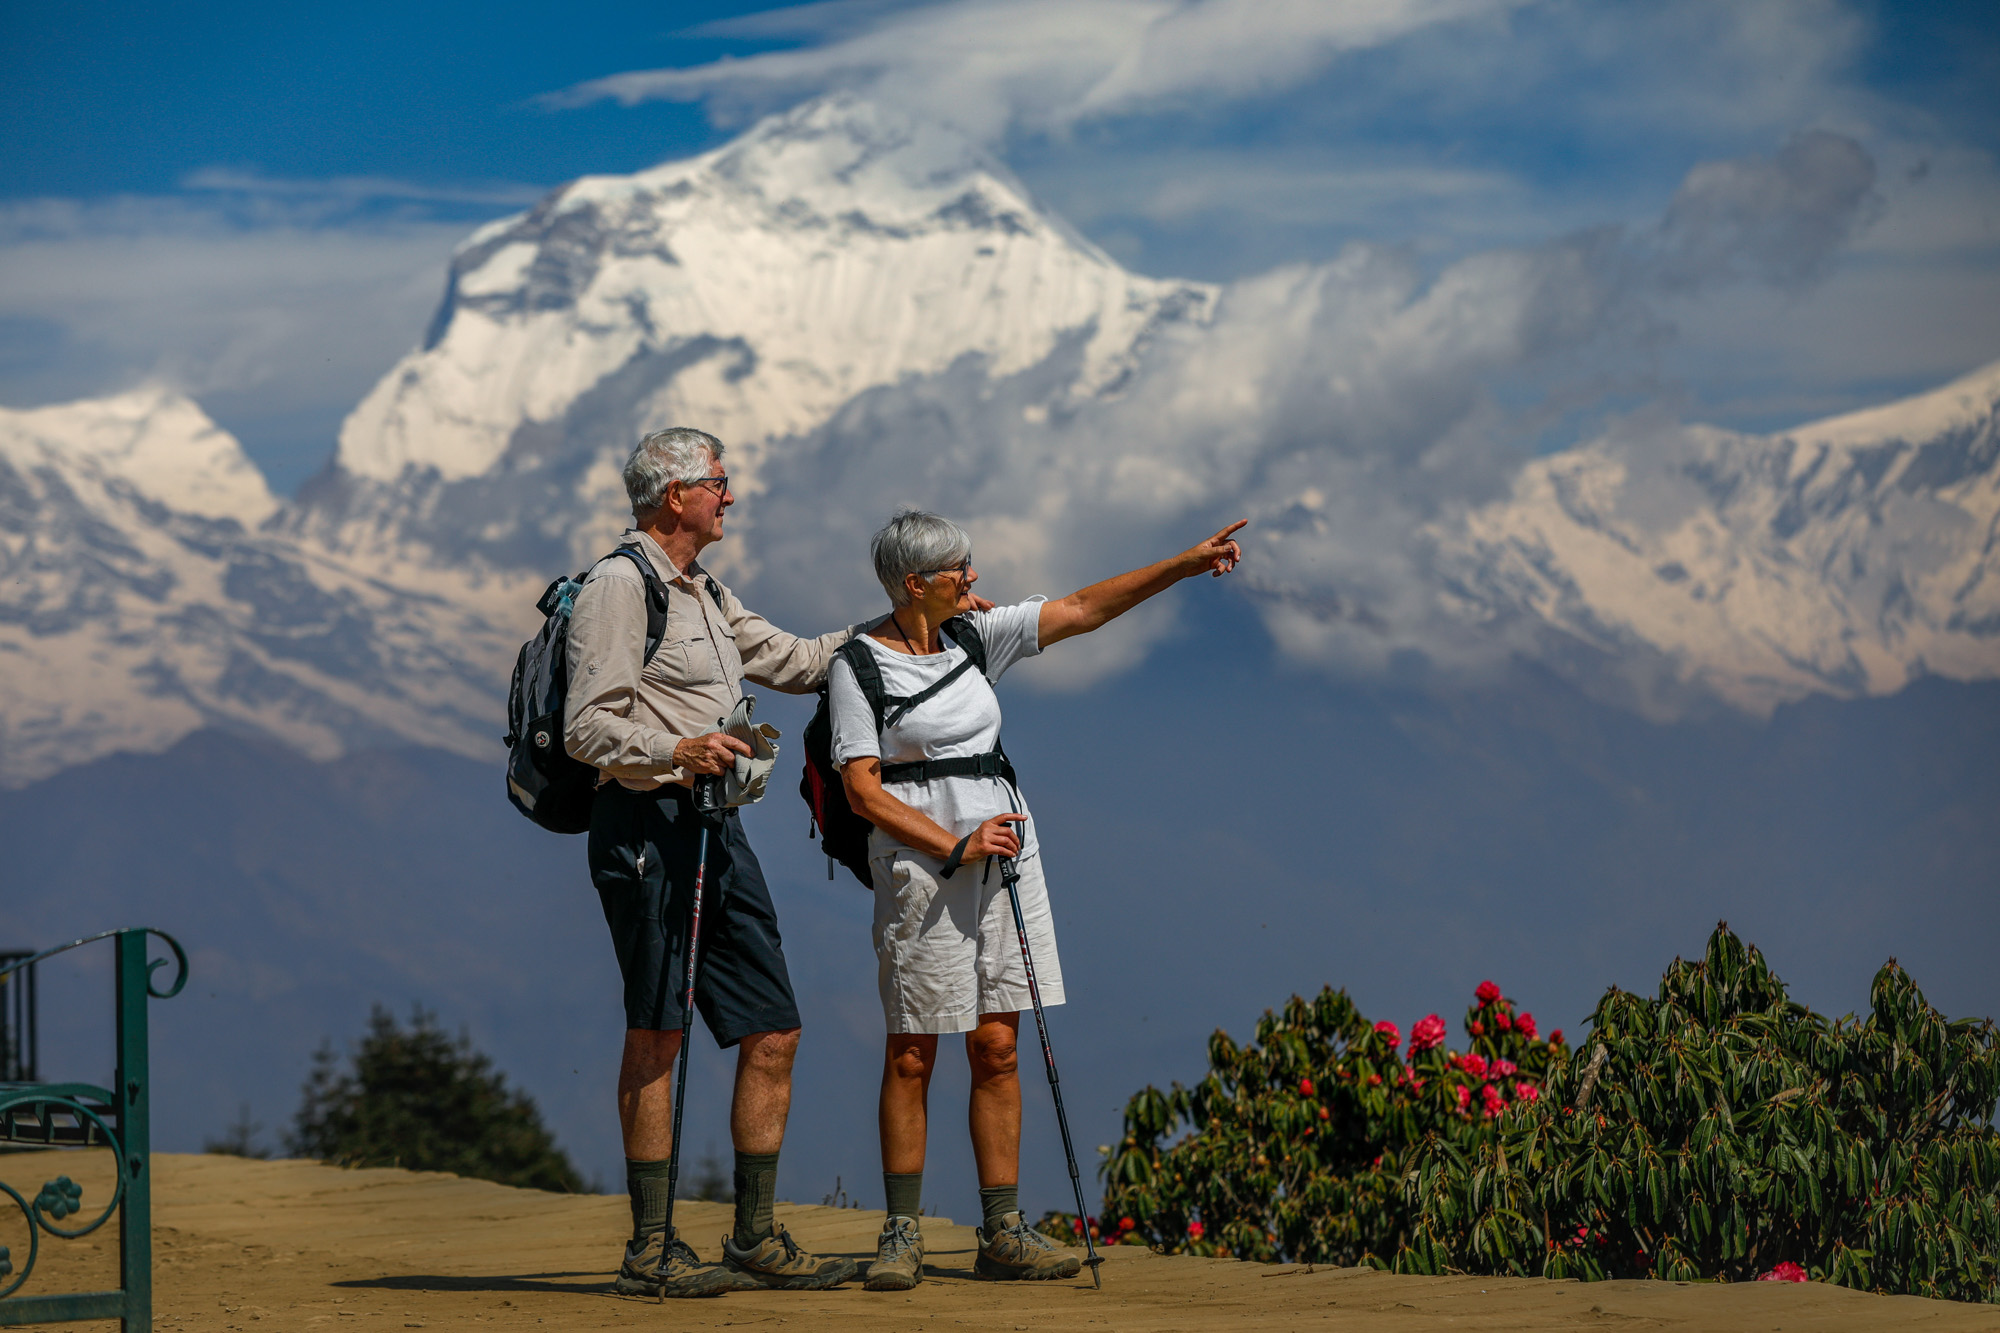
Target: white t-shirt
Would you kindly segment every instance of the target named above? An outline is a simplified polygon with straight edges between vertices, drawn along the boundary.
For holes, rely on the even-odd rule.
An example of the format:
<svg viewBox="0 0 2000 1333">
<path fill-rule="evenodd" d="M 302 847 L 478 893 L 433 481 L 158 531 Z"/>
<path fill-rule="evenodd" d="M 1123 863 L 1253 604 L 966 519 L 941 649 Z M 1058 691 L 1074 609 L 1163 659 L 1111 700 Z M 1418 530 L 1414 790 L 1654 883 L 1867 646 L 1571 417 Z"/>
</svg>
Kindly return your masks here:
<svg viewBox="0 0 2000 1333">
<path fill-rule="evenodd" d="M 964 614 L 979 632 L 986 651 L 986 675 L 971 669 L 878 734 L 873 713 L 847 661 L 836 657 L 828 675 L 831 754 L 836 769 L 858 757 L 876 757 L 886 764 L 980 755 L 993 750 L 999 742 L 1002 714 L 989 680 L 997 680 L 1013 663 L 1039 653 L 1038 626 L 1043 597 L 1018 604 Z M 1012 788 L 1000 777 L 950 777 L 926 781 L 888 783 L 887 791 L 958 838 L 971 833 L 986 819 L 1011 810 L 1029 813 Z M 964 660 L 964 651 L 949 642 L 942 653 L 914 656 L 889 649 L 863 634 L 859 639 L 878 661 L 885 693 L 906 698 L 920 693 Z M 903 844 L 877 828 L 870 838 L 871 859 L 889 854 Z M 1021 823 L 1023 859 L 1039 851 L 1031 820 Z"/>
</svg>

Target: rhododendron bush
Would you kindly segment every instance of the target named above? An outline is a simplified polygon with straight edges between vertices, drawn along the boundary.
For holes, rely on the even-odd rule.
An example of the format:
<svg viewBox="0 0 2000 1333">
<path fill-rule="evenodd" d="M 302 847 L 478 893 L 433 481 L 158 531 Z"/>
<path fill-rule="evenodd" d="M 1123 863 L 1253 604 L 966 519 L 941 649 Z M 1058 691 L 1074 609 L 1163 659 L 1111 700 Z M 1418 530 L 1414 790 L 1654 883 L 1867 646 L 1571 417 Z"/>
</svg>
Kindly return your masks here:
<svg viewBox="0 0 2000 1333">
<path fill-rule="evenodd" d="M 1990 1301 L 2000 1298 L 2000 1145 L 1992 1120 L 2000 1094 L 2000 1040 L 1990 1020 L 1945 1021 L 1893 960 L 1875 976 L 1867 1015 L 1830 1020 L 1791 1000 L 1758 951 L 1719 925 L 1701 962 L 1674 961 L 1653 998 L 1611 988 L 1590 1016 L 1590 1036 L 1573 1053 L 1488 982 L 1478 988 L 1456 1051 L 1435 1014 L 1413 1023 L 1407 1049 L 1395 1024 L 1368 1022 L 1341 991 L 1292 1001 L 1260 1022 L 1252 1045 L 1211 1038 L 1209 1075 L 1192 1088 L 1144 1089 L 1127 1106 L 1124 1137 L 1104 1163 L 1111 1237 L 1177 1252 L 1358 1264 L 1426 1274 L 1455 1271 L 1590 1278 L 1815 1279 L 1880 1291 Z"/>
</svg>

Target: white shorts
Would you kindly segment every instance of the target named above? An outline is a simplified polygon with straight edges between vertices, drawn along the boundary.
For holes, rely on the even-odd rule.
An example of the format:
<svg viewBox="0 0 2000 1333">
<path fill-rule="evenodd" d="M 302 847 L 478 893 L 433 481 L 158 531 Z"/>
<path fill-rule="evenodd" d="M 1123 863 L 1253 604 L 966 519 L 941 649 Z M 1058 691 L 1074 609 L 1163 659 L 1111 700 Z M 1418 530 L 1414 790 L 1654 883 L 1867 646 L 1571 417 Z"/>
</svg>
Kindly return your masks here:
<svg viewBox="0 0 2000 1333">
<path fill-rule="evenodd" d="M 947 881 L 939 877 L 943 861 L 901 846 L 871 862 L 874 891 L 873 937 L 878 960 L 878 985 L 889 1033 L 953 1033 L 974 1031 L 980 1014 L 1024 1011 L 1032 1007 L 1013 911 L 996 861 L 989 876 L 983 863 L 964 866 Z M 1043 1006 L 1062 1005 L 1064 993 L 1056 942 L 1038 853 L 1018 862 L 1018 888 Z"/>
</svg>

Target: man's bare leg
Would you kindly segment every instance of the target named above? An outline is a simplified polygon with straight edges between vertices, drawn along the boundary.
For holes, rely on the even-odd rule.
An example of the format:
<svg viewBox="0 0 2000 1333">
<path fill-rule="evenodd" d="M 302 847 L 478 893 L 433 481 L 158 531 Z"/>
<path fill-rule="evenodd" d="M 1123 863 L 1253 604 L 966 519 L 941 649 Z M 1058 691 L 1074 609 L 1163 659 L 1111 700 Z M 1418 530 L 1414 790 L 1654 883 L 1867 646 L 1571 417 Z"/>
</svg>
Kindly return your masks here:
<svg viewBox="0 0 2000 1333">
<path fill-rule="evenodd" d="M 733 1239 L 738 1247 L 755 1246 L 774 1234 L 773 1210 L 778 1159 L 788 1117 L 791 1095 L 791 1075 L 799 1038 L 799 1028 L 751 1034 L 740 1041 L 731 1113 L 731 1135 L 735 1150 L 736 1220 Z"/>
<path fill-rule="evenodd" d="M 619 1073 L 617 1103 L 625 1155 L 631 1161 L 664 1161 L 669 1157 L 671 1146 L 672 1077 L 681 1037 L 679 1030 L 627 1029 Z"/>
<path fill-rule="evenodd" d="M 737 1152 L 775 1155 L 781 1148 L 791 1103 L 791 1076 L 801 1031 L 796 1029 L 752 1034 L 740 1042 L 731 1113 L 731 1137 Z"/>
</svg>

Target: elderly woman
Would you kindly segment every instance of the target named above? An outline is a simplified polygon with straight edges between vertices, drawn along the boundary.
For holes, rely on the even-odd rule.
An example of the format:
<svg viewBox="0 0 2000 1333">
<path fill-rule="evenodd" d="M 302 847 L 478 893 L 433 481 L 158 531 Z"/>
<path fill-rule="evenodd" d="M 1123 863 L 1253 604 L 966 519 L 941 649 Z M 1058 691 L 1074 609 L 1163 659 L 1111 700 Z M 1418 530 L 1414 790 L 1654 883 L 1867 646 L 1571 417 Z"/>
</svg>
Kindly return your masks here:
<svg viewBox="0 0 2000 1333">
<path fill-rule="evenodd" d="M 874 568 L 893 605 L 888 617 L 841 649 L 828 673 L 833 755 L 852 807 L 874 825 L 870 846 L 879 988 L 889 1031 L 879 1110 L 888 1216 L 866 1286 L 876 1290 L 904 1290 L 922 1280 L 923 1252 L 918 1220 L 926 1142 L 926 1099 L 941 1033 L 964 1033 L 971 1074 L 970 1129 L 983 1199 L 977 1274 L 991 1279 L 1047 1279 L 1076 1275 L 1081 1261 L 1025 1222 L 1017 1189 L 1021 1106 L 1016 1054 L 1019 1014 L 1032 1003 L 1003 879 L 985 872 L 990 857 L 1016 858 L 1020 899 L 1044 1005 L 1063 1003 L 1063 981 L 1033 821 L 1000 751 L 1001 714 L 992 684 L 1013 664 L 1061 640 L 1094 630 L 1172 584 L 1200 573 L 1224 574 L 1240 560 L 1235 524 L 1171 559 L 1106 580 L 1053 602 L 1040 598 L 997 608 L 974 597 L 971 541 L 955 523 L 928 513 L 903 512 L 875 535 Z M 967 646 L 983 649 L 984 670 L 971 669 Z"/>
</svg>

